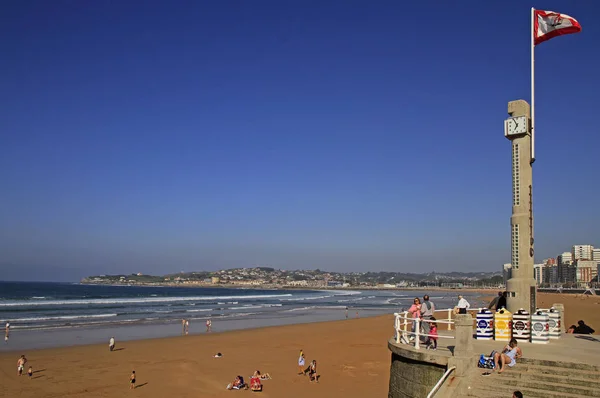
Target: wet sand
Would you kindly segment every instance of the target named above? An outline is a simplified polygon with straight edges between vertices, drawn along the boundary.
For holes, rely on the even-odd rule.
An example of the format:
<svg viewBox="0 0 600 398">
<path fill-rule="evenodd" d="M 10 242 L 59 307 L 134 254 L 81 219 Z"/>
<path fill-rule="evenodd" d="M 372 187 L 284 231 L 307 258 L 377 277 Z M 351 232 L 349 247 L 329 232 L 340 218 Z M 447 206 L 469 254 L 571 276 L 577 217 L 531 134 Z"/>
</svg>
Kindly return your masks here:
<svg viewBox="0 0 600 398">
<path fill-rule="evenodd" d="M 124 342 L 120 343 L 117 335 L 116 352 L 108 351 L 108 335 L 106 344 L 30 351 L 24 351 L 35 372 L 32 378 L 16 376 L 16 362 L 21 352 L 5 352 L 0 355 L 0 397 L 175 397 L 220 397 L 253 394 L 249 391 L 226 391 L 225 386 L 239 374 L 247 378 L 257 369 L 270 373 L 273 379 L 264 381 L 263 397 L 330 397 L 340 392 L 345 397 L 386 396 L 389 382 L 390 353 L 387 348 L 387 341 L 393 334 L 393 315 L 377 317 L 234 331 L 220 333 Z M 600 297 L 576 295 L 540 293 L 537 300 L 541 308 L 561 301 L 565 305 L 567 326 L 581 319 L 597 330 L 600 329 Z M 305 351 L 307 362 L 316 358 L 321 379 L 319 384 L 309 383 L 307 377 L 297 375 L 297 359 L 300 348 Z M 136 370 L 138 386 L 133 392 L 129 390 L 128 378 L 132 370 Z M 222 351 L 223 357 L 217 360 L 211 356 Z"/>
</svg>

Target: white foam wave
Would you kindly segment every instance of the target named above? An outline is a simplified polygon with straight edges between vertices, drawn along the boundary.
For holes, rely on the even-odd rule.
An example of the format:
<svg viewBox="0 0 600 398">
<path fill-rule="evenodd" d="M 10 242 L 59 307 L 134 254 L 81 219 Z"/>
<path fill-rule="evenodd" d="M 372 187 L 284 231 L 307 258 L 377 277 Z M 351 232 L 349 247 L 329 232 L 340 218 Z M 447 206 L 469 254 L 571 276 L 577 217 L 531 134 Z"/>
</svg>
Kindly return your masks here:
<svg viewBox="0 0 600 398">
<path fill-rule="evenodd" d="M 323 299 L 331 297 L 332 296 L 317 296 L 315 297 L 304 297 L 298 298 L 284 299 L 280 299 L 280 301 L 303 301 L 314 300 Z"/>
<path fill-rule="evenodd" d="M 93 315 L 81 315 L 65 316 L 45 317 L 41 317 L 21 318 L 11 319 L 11 322 L 25 322 L 37 321 L 60 320 L 72 320 L 76 319 L 95 318 L 103 318 L 114 317 L 118 314 L 95 314 Z M 2 319 L 1 322 L 5 322 Z"/>
<path fill-rule="evenodd" d="M 284 312 L 293 312 L 307 310 L 318 308 L 315 306 L 307 306 L 309 307 L 304 307 L 291 309 L 283 311 Z"/>
<path fill-rule="evenodd" d="M 196 309 L 192 310 L 186 310 L 186 312 L 206 312 L 213 311 L 213 309 Z"/>
<path fill-rule="evenodd" d="M 236 296 L 201 296 L 179 297 L 157 297 L 135 298 L 94 299 L 84 300 L 77 299 L 75 300 L 56 300 L 34 301 L 14 301 L 0 302 L 0 307 L 32 306 L 51 305 L 89 305 L 112 304 L 152 303 L 176 302 L 195 301 L 220 300 L 237 300 L 260 299 L 266 299 L 286 297 L 292 296 L 292 294 L 276 294 L 272 295 L 258 295 Z"/>
</svg>

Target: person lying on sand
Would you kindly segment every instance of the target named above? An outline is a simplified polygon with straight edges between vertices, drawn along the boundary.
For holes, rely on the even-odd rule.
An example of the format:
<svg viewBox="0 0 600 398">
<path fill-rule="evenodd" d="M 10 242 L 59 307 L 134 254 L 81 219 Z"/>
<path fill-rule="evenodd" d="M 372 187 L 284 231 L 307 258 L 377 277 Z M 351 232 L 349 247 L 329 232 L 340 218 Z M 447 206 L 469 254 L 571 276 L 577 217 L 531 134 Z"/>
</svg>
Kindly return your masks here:
<svg viewBox="0 0 600 398">
<path fill-rule="evenodd" d="M 266 380 L 271 379 L 271 377 L 269 373 L 261 374 L 262 373 L 258 370 L 256 370 L 253 375 L 252 377 L 256 377 L 262 380 Z"/>
<path fill-rule="evenodd" d="M 513 367 L 516 363 L 516 359 L 522 357 L 522 351 L 517 345 L 517 340 L 513 338 L 501 353 L 494 353 L 494 361 L 495 369 L 499 367 L 498 373 L 502 373 L 505 369 L 506 365 L 509 367 Z"/>
</svg>

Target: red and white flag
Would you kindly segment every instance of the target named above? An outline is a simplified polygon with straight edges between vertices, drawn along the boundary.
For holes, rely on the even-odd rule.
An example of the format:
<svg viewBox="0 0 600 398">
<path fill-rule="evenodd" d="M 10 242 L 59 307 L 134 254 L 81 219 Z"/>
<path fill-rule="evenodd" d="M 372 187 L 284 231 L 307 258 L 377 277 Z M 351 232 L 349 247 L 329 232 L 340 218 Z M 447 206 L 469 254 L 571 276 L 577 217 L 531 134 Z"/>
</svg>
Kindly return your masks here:
<svg viewBox="0 0 600 398">
<path fill-rule="evenodd" d="M 561 14 L 552 11 L 534 10 L 534 44 L 536 45 L 560 35 L 576 33 L 581 32 L 581 27 L 577 20 L 565 14 Z"/>
</svg>

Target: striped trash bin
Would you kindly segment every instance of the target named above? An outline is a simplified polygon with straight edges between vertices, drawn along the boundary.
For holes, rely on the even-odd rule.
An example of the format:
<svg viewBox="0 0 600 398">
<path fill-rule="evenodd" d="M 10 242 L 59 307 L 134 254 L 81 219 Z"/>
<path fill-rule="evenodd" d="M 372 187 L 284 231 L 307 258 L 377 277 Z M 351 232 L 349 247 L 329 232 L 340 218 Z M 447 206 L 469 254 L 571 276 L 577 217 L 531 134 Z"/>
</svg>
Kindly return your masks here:
<svg viewBox="0 0 600 398">
<path fill-rule="evenodd" d="M 529 342 L 530 338 L 530 314 L 525 310 L 521 308 L 517 312 L 513 313 L 512 332 L 512 337 L 516 339 L 519 342 Z"/>
<path fill-rule="evenodd" d="M 476 340 L 492 340 L 494 336 L 494 315 L 490 310 L 486 309 L 481 309 L 476 315 L 476 322 L 477 326 L 476 333 Z"/>
<path fill-rule="evenodd" d="M 494 314 L 494 332 L 495 340 L 500 341 L 510 341 L 511 336 L 512 322 L 512 313 L 505 309 L 501 309 Z"/>
<path fill-rule="evenodd" d="M 535 344 L 549 344 L 549 318 L 548 313 L 539 310 L 534 314 L 532 314 L 531 319 L 531 342 Z"/>
<path fill-rule="evenodd" d="M 548 312 L 549 319 L 548 324 L 549 322 L 549 339 L 559 339 L 561 336 L 561 330 L 560 311 L 559 311 L 553 307 Z"/>
</svg>

